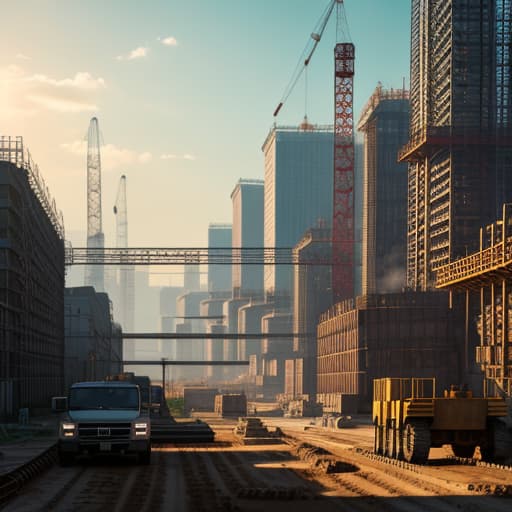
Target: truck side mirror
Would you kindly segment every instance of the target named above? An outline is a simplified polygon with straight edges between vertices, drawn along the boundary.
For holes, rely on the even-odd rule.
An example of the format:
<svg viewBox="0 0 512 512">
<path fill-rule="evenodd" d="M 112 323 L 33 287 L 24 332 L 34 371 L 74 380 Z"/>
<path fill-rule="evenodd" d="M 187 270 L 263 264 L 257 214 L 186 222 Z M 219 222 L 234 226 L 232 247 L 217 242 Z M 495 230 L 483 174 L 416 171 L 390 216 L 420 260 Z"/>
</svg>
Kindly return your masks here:
<svg viewBox="0 0 512 512">
<path fill-rule="evenodd" d="M 52 412 L 58 413 L 67 411 L 68 409 L 68 398 L 66 397 L 52 397 L 51 406 Z"/>
</svg>

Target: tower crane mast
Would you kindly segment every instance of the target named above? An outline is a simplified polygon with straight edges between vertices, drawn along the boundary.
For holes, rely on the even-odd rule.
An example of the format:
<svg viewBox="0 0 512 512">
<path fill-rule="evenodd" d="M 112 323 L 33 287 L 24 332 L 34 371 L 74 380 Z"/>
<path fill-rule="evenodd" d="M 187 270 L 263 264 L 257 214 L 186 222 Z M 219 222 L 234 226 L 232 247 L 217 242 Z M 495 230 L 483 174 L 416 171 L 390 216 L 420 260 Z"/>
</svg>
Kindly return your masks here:
<svg viewBox="0 0 512 512">
<path fill-rule="evenodd" d="M 134 328 L 135 300 L 134 296 L 135 288 L 134 280 L 135 276 L 133 265 L 122 265 L 119 269 L 119 319 L 124 331 L 131 332 Z M 126 176 L 122 175 L 119 182 L 118 190 L 116 200 L 113 211 L 116 217 L 116 247 L 124 249 L 128 247 L 128 225 L 127 208 L 126 185 Z M 128 351 L 133 352 L 133 347 L 127 347 Z M 132 352 L 131 356 L 135 355 Z"/>
</svg>

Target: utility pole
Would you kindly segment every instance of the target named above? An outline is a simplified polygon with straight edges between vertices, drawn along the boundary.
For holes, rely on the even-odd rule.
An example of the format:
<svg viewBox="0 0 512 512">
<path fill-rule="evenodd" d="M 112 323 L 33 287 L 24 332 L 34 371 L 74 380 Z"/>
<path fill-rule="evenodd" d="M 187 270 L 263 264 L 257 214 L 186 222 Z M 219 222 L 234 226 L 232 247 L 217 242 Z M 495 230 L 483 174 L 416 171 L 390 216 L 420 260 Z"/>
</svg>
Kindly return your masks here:
<svg viewBox="0 0 512 512">
<path fill-rule="evenodd" d="M 165 371 L 165 366 L 166 368 L 165 361 L 168 359 L 164 357 L 161 358 L 162 364 L 162 379 L 163 397 L 164 401 L 166 398 Z"/>
</svg>

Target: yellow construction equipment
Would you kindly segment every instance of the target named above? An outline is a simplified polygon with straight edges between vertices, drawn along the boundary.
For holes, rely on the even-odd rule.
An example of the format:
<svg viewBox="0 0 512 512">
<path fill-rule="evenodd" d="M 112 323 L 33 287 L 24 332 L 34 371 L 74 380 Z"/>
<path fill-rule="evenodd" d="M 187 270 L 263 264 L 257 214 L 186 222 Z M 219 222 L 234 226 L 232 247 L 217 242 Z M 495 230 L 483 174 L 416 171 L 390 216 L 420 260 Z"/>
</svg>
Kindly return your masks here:
<svg viewBox="0 0 512 512">
<path fill-rule="evenodd" d="M 452 386 L 450 390 L 444 390 L 444 397 L 436 397 L 436 386 L 434 378 L 383 378 L 374 380 L 373 411 L 373 420 L 375 428 L 374 452 L 378 454 L 419 464 L 427 462 L 430 448 L 451 445 L 454 454 L 459 457 L 472 457 L 477 446 L 479 446 L 483 460 L 495 460 L 509 456 L 510 443 L 505 423 L 501 420 L 508 414 L 505 400 L 501 398 L 475 398 L 469 390 Z"/>
</svg>

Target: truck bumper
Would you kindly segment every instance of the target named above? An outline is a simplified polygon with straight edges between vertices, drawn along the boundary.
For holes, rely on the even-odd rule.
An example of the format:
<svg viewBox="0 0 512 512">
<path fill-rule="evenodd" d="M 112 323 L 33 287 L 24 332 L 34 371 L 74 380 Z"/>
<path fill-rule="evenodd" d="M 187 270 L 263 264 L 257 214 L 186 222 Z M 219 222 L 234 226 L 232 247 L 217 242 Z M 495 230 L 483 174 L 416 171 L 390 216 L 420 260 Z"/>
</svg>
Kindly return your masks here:
<svg viewBox="0 0 512 512">
<path fill-rule="evenodd" d="M 145 452 L 151 449 L 150 439 L 146 439 L 142 440 L 110 441 L 95 441 L 89 440 L 86 442 L 82 442 L 79 440 L 59 440 L 58 445 L 58 450 L 63 453 L 77 454 L 116 453 L 132 453 L 136 454 Z"/>
</svg>

